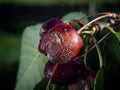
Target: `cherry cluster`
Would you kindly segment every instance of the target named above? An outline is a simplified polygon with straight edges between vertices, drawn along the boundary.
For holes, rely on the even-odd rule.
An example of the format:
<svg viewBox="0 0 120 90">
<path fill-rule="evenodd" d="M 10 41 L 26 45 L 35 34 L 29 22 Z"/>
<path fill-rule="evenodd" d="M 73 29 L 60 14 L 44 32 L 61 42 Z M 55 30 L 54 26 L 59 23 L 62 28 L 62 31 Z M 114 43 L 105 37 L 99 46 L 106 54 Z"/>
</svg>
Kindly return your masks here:
<svg viewBox="0 0 120 90">
<path fill-rule="evenodd" d="M 76 81 L 76 80 L 84 75 L 85 67 L 83 60 L 78 56 L 83 46 L 83 40 L 79 34 L 77 32 L 73 26 L 67 23 L 65 23 L 59 19 L 57 18 L 52 18 L 44 23 L 41 28 L 40 32 L 40 36 L 39 51 L 44 54 L 48 56 L 50 58 L 45 66 L 44 72 L 45 76 L 48 80 L 51 80 L 51 84 L 52 83 L 60 85 L 67 85 L 71 84 Z"/>
<path fill-rule="evenodd" d="M 115 32 L 113 26 L 119 26 L 120 24 L 120 15 L 119 15 L 115 13 L 107 12 L 105 13 L 101 13 L 95 14 L 82 18 L 79 20 L 71 20 L 67 22 L 64 22 L 57 18 L 54 18 L 50 19 L 43 24 L 40 31 L 40 35 L 39 52 L 43 54 L 48 56 L 49 59 L 45 66 L 44 71 L 45 76 L 48 80 L 48 87 L 50 83 L 52 83 L 60 85 L 68 85 L 72 86 L 73 84 L 74 83 L 79 81 L 77 80 L 81 80 L 88 81 L 88 86 L 92 86 L 93 89 L 93 84 L 95 77 L 95 73 L 86 65 L 86 61 L 87 53 L 95 47 L 98 53 L 100 67 L 104 66 L 103 65 L 102 55 L 100 50 L 98 44 L 106 38 L 109 34 L 109 32 L 98 41 L 95 39 L 94 34 L 101 31 L 105 28 L 117 36 L 116 31 Z M 91 16 L 99 16 L 91 21 L 85 25 L 83 25 L 80 21 L 83 19 L 90 17 Z M 72 25 L 75 21 L 80 27 L 81 28 L 77 31 L 74 26 L 75 25 Z M 107 18 L 108 16 L 108 20 L 104 22 L 99 22 L 98 20 L 105 18 Z M 82 59 L 79 54 L 80 54 L 82 51 L 83 48 L 84 54 L 83 53 L 84 58 L 84 62 Z M 83 41 L 86 39 L 87 39 L 87 43 Z M 91 44 L 92 41 L 93 46 L 89 45 Z"/>
</svg>

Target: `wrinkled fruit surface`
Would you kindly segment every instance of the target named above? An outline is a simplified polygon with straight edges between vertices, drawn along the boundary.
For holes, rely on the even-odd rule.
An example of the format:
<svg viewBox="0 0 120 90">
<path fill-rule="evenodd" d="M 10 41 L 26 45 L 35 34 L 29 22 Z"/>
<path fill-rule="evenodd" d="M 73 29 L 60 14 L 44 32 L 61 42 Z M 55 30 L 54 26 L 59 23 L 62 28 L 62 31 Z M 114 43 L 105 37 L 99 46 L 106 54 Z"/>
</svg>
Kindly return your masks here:
<svg viewBox="0 0 120 90">
<path fill-rule="evenodd" d="M 62 23 L 60 23 L 49 29 L 42 39 L 40 40 L 39 49 L 40 52 L 44 52 L 44 54 L 48 55 L 49 59 L 53 62 L 58 63 L 64 63 L 68 62 L 77 55 L 80 51 L 83 45 L 83 41 L 81 37 L 78 34 L 74 28 L 75 27 L 73 27 L 70 25 Z"/>
<path fill-rule="evenodd" d="M 83 73 L 84 75 L 85 66 L 83 62 L 80 57 L 76 57 L 73 59 L 68 63 L 61 64 L 57 64 L 57 67 L 55 68 L 55 64 L 56 66 L 56 63 L 54 63 L 50 61 L 49 60 L 45 66 L 44 73 L 45 73 L 45 77 L 49 80 L 51 76 L 52 77 L 51 82 L 52 83 L 60 85 L 68 85 L 74 83 L 78 77 L 82 77 Z M 55 69 L 55 70 L 53 73 L 53 71 L 54 67 Z"/>
<path fill-rule="evenodd" d="M 63 23 L 60 19 L 56 18 L 52 18 L 50 19 L 43 24 L 40 30 L 40 36 L 41 40 L 40 38 L 39 50 L 41 53 L 46 54 L 44 50 L 41 48 L 40 49 L 41 41 L 42 39 L 49 30 L 50 29 L 58 24 Z"/>
</svg>

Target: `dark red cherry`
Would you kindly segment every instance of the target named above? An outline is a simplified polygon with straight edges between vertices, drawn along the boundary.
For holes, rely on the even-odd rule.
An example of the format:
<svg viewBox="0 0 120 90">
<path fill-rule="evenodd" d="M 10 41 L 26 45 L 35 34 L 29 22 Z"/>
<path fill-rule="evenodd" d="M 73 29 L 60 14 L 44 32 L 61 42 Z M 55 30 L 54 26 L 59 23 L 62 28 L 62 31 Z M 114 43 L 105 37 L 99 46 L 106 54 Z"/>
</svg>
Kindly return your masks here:
<svg viewBox="0 0 120 90">
<path fill-rule="evenodd" d="M 63 23 L 60 19 L 56 18 L 52 18 L 50 19 L 43 24 L 40 31 L 40 35 L 41 37 L 45 35 L 46 34 L 48 30 L 57 25 L 61 23 Z"/>
<path fill-rule="evenodd" d="M 84 74 L 82 78 L 81 77 L 77 79 L 78 80 L 74 83 L 70 85 L 69 86 L 69 90 L 94 90 L 94 81 L 95 83 L 94 79 L 95 81 L 95 76 L 96 76 L 94 71 L 88 67 L 86 67 L 84 71 Z"/>
<path fill-rule="evenodd" d="M 55 26 L 61 23 L 63 23 L 60 19 L 56 18 L 52 18 L 50 19 L 43 24 L 40 30 L 40 39 L 41 37 L 39 45 L 39 51 L 42 53 L 46 54 L 44 50 L 40 48 L 41 46 L 41 41 L 42 39 L 49 30 L 50 29 Z"/>
<path fill-rule="evenodd" d="M 56 63 L 54 63 L 50 61 L 49 60 L 45 66 L 44 72 L 45 76 L 49 81 L 50 77 L 52 77 L 51 79 L 51 83 L 57 84 L 60 85 L 68 85 L 74 83 L 77 79 L 78 77 L 82 77 L 82 75 L 84 75 L 85 66 L 83 62 L 80 57 L 76 57 L 73 59 L 68 63 L 61 64 L 57 64 L 57 66 L 54 72 L 53 71 L 54 67 L 55 68 Z"/>
<path fill-rule="evenodd" d="M 39 49 L 40 50 L 44 51 L 44 53 L 46 53 L 51 61 L 58 63 L 64 63 L 68 62 L 78 54 L 83 46 L 83 41 L 81 37 L 80 37 L 76 31 L 73 26 L 66 24 L 62 23 L 60 24 L 59 24 L 50 29 L 46 34 L 41 40 L 40 42 Z"/>
</svg>

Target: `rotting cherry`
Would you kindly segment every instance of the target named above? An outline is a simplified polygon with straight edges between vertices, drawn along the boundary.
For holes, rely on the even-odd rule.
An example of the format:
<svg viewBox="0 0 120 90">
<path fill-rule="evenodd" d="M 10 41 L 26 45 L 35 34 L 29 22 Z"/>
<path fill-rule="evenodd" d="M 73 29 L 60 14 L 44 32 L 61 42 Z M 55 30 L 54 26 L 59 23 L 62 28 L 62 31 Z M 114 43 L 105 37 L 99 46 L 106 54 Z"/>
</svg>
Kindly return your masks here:
<svg viewBox="0 0 120 90">
<path fill-rule="evenodd" d="M 43 24 L 40 30 L 40 39 L 41 37 L 40 41 L 39 46 L 38 48 L 41 53 L 46 54 L 44 50 L 41 48 L 40 49 L 41 45 L 41 41 L 42 39 L 49 30 L 50 29 L 55 26 L 59 24 L 63 23 L 60 19 L 56 18 L 52 18 L 50 19 Z"/>
<path fill-rule="evenodd" d="M 59 85 L 69 85 L 73 83 L 77 80 L 78 77 L 82 77 L 84 75 L 85 67 L 85 66 L 81 58 L 77 56 L 70 61 L 70 62 L 62 64 L 57 64 L 57 65 L 56 69 L 55 67 L 56 63 L 54 63 L 49 60 L 45 66 L 44 73 L 46 78 L 49 80 L 51 76 L 51 83 L 53 83 Z M 53 69 L 55 68 L 55 71 L 53 73 Z"/>
<path fill-rule="evenodd" d="M 74 27 L 68 24 L 63 23 L 59 24 L 55 26 L 50 29 L 49 30 L 40 41 L 39 48 L 40 53 L 41 51 L 45 53 L 44 54 L 48 55 L 49 59 L 54 62 L 57 63 L 66 63 L 68 62 L 78 54 L 83 46 L 83 39 L 82 39 L 74 28 Z"/>
</svg>

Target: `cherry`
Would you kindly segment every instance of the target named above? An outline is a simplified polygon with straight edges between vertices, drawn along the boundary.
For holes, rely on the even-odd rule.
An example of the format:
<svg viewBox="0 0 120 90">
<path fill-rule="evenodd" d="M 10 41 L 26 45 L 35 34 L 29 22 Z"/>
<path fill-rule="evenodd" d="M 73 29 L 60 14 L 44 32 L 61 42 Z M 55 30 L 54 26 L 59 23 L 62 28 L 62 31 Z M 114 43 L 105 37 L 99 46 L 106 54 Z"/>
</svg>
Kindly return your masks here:
<svg viewBox="0 0 120 90">
<path fill-rule="evenodd" d="M 94 82 L 96 74 L 95 73 L 90 67 L 86 67 L 84 71 L 84 74 L 82 78 L 81 77 L 77 79 L 78 80 L 74 83 L 70 85 L 69 86 L 69 90 L 74 90 L 72 89 L 77 90 L 93 90 L 94 88 Z"/>
<path fill-rule="evenodd" d="M 39 47 L 39 51 L 44 54 L 46 54 L 44 50 L 42 49 L 41 48 L 41 41 L 42 39 L 48 31 L 50 29 L 56 25 L 62 23 L 63 23 L 60 19 L 56 18 L 52 18 L 50 19 L 43 24 L 40 31 L 40 38 L 41 36 Z"/>
<path fill-rule="evenodd" d="M 83 46 L 83 41 L 82 39 L 74 28 L 73 26 L 69 25 L 70 24 L 60 23 L 62 24 L 58 24 L 50 29 L 49 30 L 40 41 L 39 50 L 44 52 L 49 57 L 51 61 L 58 63 L 64 63 L 68 62 L 78 54 Z"/>
<path fill-rule="evenodd" d="M 55 67 L 56 63 L 52 62 L 49 60 L 45 66 L 44 72 L 45 76 L 49 81 L 50 77 L 52 77 L 51 79 L 51 83 L 57 84 L 60 85 L 68 85 L 74 83 L 77 79 L 78 77 L 82 77 L 83 73 L 84 75 L 85 66 L 83 62 L 80 57 L 76 56 L 78 57 L 73 58 L 70 62 L 66 63 L 62 64 L 64 63 L 57 64 L 57 65 L 56 69 Z M 55 68 L 55 71 L 53 73 L 53 69 Z"/>
</svg>

